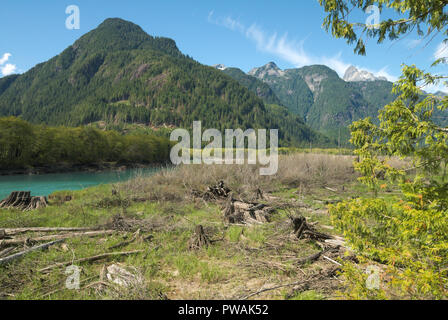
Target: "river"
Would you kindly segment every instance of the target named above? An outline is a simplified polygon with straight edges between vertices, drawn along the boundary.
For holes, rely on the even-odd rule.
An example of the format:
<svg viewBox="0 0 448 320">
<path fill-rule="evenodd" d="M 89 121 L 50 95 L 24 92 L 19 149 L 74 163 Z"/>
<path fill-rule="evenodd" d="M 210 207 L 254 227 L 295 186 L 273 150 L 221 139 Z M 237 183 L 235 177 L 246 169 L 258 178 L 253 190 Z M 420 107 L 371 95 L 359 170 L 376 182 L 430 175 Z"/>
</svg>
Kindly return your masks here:
<svg viewBox="0 0 448 320">
<path fill-rule="evenodd" d="M 31 191 L 31 196 L 47 196 L 55 191 L 66 190 L 78 190 L 97 185 L 103 184 L 114 183 L 128 180 L 138 175 L 149 176 L 162 169 L 158 168 L 142 168 L 137 169 L 128 169 L 121 171 L 114 170 L 97 172 L 83 172 L 61 173 L 50 174 L 30 175 L 20 175 L 0 176 L 0 200 L 5 198 L 13 191 Z"/>
</svg>

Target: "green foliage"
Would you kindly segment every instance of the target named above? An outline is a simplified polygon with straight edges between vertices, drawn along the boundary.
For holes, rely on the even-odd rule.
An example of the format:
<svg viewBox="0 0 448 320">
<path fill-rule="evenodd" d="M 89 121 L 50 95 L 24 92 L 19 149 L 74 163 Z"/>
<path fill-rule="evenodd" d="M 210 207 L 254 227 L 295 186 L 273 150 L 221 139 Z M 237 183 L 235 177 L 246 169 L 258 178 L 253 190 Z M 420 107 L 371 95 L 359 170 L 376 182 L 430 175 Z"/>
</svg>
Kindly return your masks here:
<svg viewBox="0 0 448 320">
<path fill-rule="evenodd" d="M 281 104 L 280 100 L 277 97 L 269 85 L 260 80 L 255 77 L 248 75 L 241 70 L 237 68 L 226 68 L 223 72 L 228 75 L 253 92 L 267 103 L 272 104 L 277 104 L 277 105 Z"/>
<path fill-rule="evenodd" d="M 402 1 L 390 0 L 352 0 L 348 1 L 340 0 L 319 0 L 320 4 L 328 14 L 324 21 L 323 26 L 326 30 L 331 32 L 334 37 L 346 39 L 348 44 L 356 43 L 355 48 L 355 52 L 359 54 L 365 55 L 366 49 L 363 38 L 375 38 L 379 44 L 387 39 L 394 40 L 415 30 L 420 36 L 424 35 L 423 27 L 428 30 L 426 36 L 434 32 L 439 32 L 442 30 L 444 35 L 448 35 L 447 30 L 443 30 L 448 21 L 448 14 L 443 11 L 448 2 L 444 0 L 406 0 Z M 355 9 L 365 10 L 371 5 L 377 5 L 380 11 L 387 9 L 395 11 L 400 18 L 395 20 L 391 19 L 383 20 L 377 25 L 369 26 L 364 23 L 348 21 L 351 12 L 355 11 Z"/>
<path fill-rule="evenodd" d="M 345 267 L 347 282 L 349 286 L 348 295 L 353 298 L 376 298 L 445 299 L 448 295 L 448 271 L 446 263 L 448 258 L 448 182 L 445 175 L 448 156 L 448 129 L 434 121 L 434 114 L 447 109 L 448 101 L 446 97 L 424 94 L 421 88 L 429 84 L 435 84 L 445 77 L 428 74 L 414 66 L 403 65 L 401 79 L 394 84 L 393 92 L 397 98 L 379 112 L 379 126 L 369 118 L 354 122 L 351 127 L 352 135 L 351 141 L 357 148 L 355 152 L 361 160 L 354 165 L 362 175 L 360 180 L 375 191 L 375 195 L 390 182 L 401 187 L 401 195 L 390 202 L 378 198 L 353 200 L 339 204 L 330 209 L 334 222 L 361 257 L 361 262 L 369 263 L 373 260 L 382 265 L 382 284 L 379 290 L 366 289 L 366 276 L 364 270 L 348 262 Z M 369 37 L 377 38 L 380 43 L 387 37 L 394 39 L 415 27 L 419 30 L 422 22 L 430 26 L 429 33 L 435 28 L 441 30 L 445 29 L 447 19 L 443 11 L 444 1 L 410 1 L 349 1 L 354 7 L 362 8 L 375 3 L 394 9 L 400 13 L 409 14 L 409 18 L 382 22 L 379 29 L 366 32 Z M 349 9 L 345 1 L 321 1 L 329 15 L 323 24 L 338 37 L 344 37 L 350 42 L 358 41 L 355 51 L 365 54 L 365 47 L 353 30 L 353 26 L 339 16 Z M 393 168 L 389 161 L 392 157 L 407 158 L 411 166 L 404 168 Z"/>
<path fill-rule="evenodd" d="M 137 123 L 149 125 L 156 128 L 168 126 L 190 128 L 194 120 L 201 120 L 204 127 L 222 130 L 226 128 L 267 128 L 278 129 L 285 138 L 280 141 L 287 146 L 293 143 L 305 144 L 322 138 L 306 126 L 300 118 L 289 117 L 286 113 L 282 118 L 275 118 L 265 106 L 261 99 L 237 82 L 216 69 L 202 65 L 181 53 L 173 40 L 162 38 L 154 38 L 145 33 L 138 25 L 119 19 L 107 19 L 96 29 L 86 34 L 59 55 L 48 61 L 37 66 L 20 76 L 0 81 L 0 116 L 19 116 L 30 122 L 55 125 L 78 126 L 103 121 L 110 125 L 123 125 Z M 327 144 L 333 144 L 330 140 L 326 139 Z"/>
<path fill-rule="evenodd" d="M 171 143 L 165 138 L 142 134 L 121 135 L 113 131 L 103 131 L 90 127 L 67 128 L 61 127 L 49 127 L 42 125 L 33 125 L 23 120 L 12 117 L 0 118 L 0 168 L 7 169 L 41 166 L 48 166 L 65 164 L 70 166 L 92 164 L 104 162 L 115 162 L 131 164 L 140 163 L 138 164 L 160 163 L 168 161 Z"/>
<path fill-rule="evenodd" d="M 304 119 L 306 124 L 312 128 L 328 136 L 339 138 L 342 146 L 348 147 L 350 135 L 348 126 L 354 121 L 369 116 L 377 116 L 378 110 L 395 99 L 391 93 L 392 83 L 383 80 L 364 82 L 347 82 L 341 79 L 336 72 L 323 65 L 314 65 L 301 68 L 284 70 L 283 73 L 271 73 L 258 71 L 253 74 L 270 86 L 282 104 L 292 113 L 298 115 Z M 273 64 L 267 64 L 272 68 Z M 264 70 L 265 66 L 259 69 Z"/>
</svg>

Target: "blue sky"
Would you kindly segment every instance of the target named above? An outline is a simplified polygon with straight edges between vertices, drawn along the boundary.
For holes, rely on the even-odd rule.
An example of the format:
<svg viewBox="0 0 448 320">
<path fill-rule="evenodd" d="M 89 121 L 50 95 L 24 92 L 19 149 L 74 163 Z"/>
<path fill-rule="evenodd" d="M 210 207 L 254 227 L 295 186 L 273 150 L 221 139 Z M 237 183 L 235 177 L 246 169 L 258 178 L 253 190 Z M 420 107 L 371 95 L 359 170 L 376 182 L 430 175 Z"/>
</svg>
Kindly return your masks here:
<svg viewBox="0 0 448 320">
<path fill-rule="evenodd" d="M 215 1 L 211 0 L 181 1 L 166 0 L 162 1 L 146 0 L 113 1 L 95 0 L 47 0 L 43 1 L 25 0 L 3 0 L 0 13 L 0 77 L 12 73 L 21 73 L 59 53 L 85 33 L 95 28 L 106 18 L 118 17 L 137 23 L 150 35 L 165 36 L 174 39 L 182 52 L 191 56 L 201 63 L 211 65 L 220 63 L 247 71 L 273 60 L 282 69 L 314 64 L 325 64 L 334 69 L 342 76 L 347 67 L 352 64 L 358 67 L 394 80 L 400 75 L 400 67 L 402 63 L 413 64 L 434 72 L 446 72 L 445 65 L 429 69 L 436 54 L 448 56 L 448 51 L 442 43 L 442 37 L 436 37 L 428 44 L 413 33 L 402 40 L 379 45 L 373 40 L 368 41 L 367 56 L 353 55 L 353 47 L 347 45 L 344 40 L 332 38 L 321 26 L 325 15 L 317 0 L 284 1 L 240 0 Z M 69 30 L 65 27 L 66 9 L 70 5 L 77 5 L 80 10 L 80 30 Z M 371 14 L 357 12 L 352 17 L 363 23 Z M 379 19 L 389 18 L 386 11 Z"/>
</svg>

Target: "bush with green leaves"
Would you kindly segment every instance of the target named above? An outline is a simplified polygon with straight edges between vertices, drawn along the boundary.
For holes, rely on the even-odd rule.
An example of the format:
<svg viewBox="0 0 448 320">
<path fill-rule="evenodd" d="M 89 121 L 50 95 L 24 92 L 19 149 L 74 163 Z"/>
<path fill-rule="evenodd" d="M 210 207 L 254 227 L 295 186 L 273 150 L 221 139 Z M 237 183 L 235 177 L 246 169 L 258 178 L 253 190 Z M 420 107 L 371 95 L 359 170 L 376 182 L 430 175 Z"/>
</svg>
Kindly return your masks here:
<svg viewBox="0 0 448 320">
<path fill-rule="evenodd" d="M 434 121 L 434 114 L 448 108 L 448 98 L 423 93 L 422 88 L 439 83 L 446 77 L 425 72 L 414 66 L 403 65 L 401 78 L 394 84 L 393 92 L 397 97 L 393 102 L 385 106 L 379 113 L 379 126 L 369 118 L 354 122 L 351 127 L 351 141 L 360 160 L 354 165 L 361 174 L 361 181 L 372 188 L 374 196 L 344 202 L 330 208 L 333 222 L 342 231 L 350 246 L 359 256 L 360 264 L 346 263 L 344 267 L 348 298 L 371 298 L 446 299 L 448 295 L 448 183 L 446 173 L 448 154 L 448 128 L 441 126 Z M 422 26 L 429 27 L 426 36 L 436 31 L 448 37 L 447 26 L 448 16 L 443 9 L 448 1 L 411 0 L 401 1 L 384 0 L 378 1 L 319 0 L 328 15 L 323 25 L 335 36 L 344 38 L 350 43 L 356 43 L 355 53 L 365 54 L 365 45 L 355 27 L 361 27 L 363 36 L 377 38 L 379 43 L 387 38 L 394 40 L 416 28 L 422 34 Z M 395 10 L 398 15 L 409 15 L 400 19 L 383 21 L 374 29 L 362 24 L 347 21 L 346 14 L 354 8 L 365 9 L 374 3 L 381 9 Z M 379 265 L 382 282 L 379 289 L 369 289 L 366 282 L 368 278 L 365 267 L 373 263 Z M 378 197 L 378 192 L 388 184 L 400 186 L 401 193 L 392 200 Z M 407 158 L 410 166 L 405 168 L 393 168 L 389 160 L 393 157 Z M 445 63 L 444 59 L 439 59 L 434 64 Z"/>
</svg>

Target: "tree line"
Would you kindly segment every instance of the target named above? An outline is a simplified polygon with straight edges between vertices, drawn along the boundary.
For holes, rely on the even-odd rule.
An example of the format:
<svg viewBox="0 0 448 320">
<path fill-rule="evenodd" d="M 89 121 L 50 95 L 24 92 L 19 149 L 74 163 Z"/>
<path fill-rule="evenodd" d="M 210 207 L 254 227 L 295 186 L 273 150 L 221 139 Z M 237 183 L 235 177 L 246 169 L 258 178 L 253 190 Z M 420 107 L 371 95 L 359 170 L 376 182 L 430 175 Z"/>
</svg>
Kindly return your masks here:
<svg viewBox="0 0 448 320">
<path fill-rule="evenodd" d="M 103 131 L 89 126 L 69 128 L 65 127 L 52 127 L 44 125 L 34 125 L 24 120 L 14 117 L 0 118 L 0 168 L 9 169 L 56 165 L 62 164 L 69 165 L 84 165 L 108 162 L 114 162 L 126 164 L 144 164 L 163 163 L 169 160 L 171 144 L 168 139 L 147 134 L 135 133 L 124 135 L 114 131 Z"/>
</svg>

